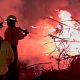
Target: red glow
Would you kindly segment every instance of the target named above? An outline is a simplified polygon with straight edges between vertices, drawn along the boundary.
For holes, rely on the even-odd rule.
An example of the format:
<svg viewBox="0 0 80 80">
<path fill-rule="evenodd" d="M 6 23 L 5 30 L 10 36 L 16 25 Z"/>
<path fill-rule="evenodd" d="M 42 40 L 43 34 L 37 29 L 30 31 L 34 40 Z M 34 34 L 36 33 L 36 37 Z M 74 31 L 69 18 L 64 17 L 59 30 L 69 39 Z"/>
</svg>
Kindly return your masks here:
<svg viewBox="0 0 80 80">
<path fill-rule="evenodd" d="M 28 5 L 29 6 L 25 7 L 26 6 L 24 3 L 24 6 L 23 3 L 23 1 L 19 0 L 12 0 L 14 1 L 9 0 L 5 1 L 7 0 L 2 0 L 0 3 L 1 7 L 0 10 L 0 14 L 3 18 L 5 20 L 8 15 L 12 14 L 17 16 L 18 20 L 19 21 L 21 26 L 20 27 L 28 29 L 30 32 L 30 33 L 27 37 L 26 36 L 24 40 L 19 41 L 18 50 L 19 53 L 18 54 L 19 60 L 24 61 L 22 60 L 26 61 L 24 62 L 29 61 L 29 62 L 28 66 L 29 65 L 36 63 L 48 61 L 52 61 L 50 62 L 54 61 L 50 59 L 49 53 L 56 49 L 55 44 L 53 41 L 53 39 L 47 34 L 51 34 L 59 37 L 63 35 L 60 35 L 61 32 L 63 28 L 63 26 L 60 26 L 58 22 L 48 19 L 51 18 L 52 17 L 54 19 L 61 22 L 64 20 L 69 20 L 67 19 L 71 20 L 72 18 L 71 19 L 71 14 L 67 11 L 63 12 L 63 14 L 58 12 L 62 12 L 58 9 L 67 8 L 65 7 L 70 6 L 69 4 L 69 0 L 53 0 L 52 3 L 53 1 L 56 2 L 48 5 L 46 2 L 47 7 L 47 9 L 49 5 L 49 9 L 47 10 L 43 5 L 42 7 L 42 3 L 39 5 L 36 4 L 38 3 L 37 0 L 36 0 L 35 4 L 33 0 L 33 2 L 35 6 L 31 7 L 31 5 Z M 71 21 L 69 22 L 63 22 L 69 25 L 70 26 L 76 27 L 75 26 L 75 25 L 78 27 L 75 28 L 79 30 L 79 25 L 77 26 L 77 24 L 75 22 Z M 1 29 L 0 34 L 2 37 L 4 34 L 4 30 L 5 32 L 6 27 L 3 27 L 3 29 Z M 23 11 L 24 13 L 24 10 L 26 14 L 24 17 L 21 15 L 25 15 L 21 13 L 20 14 L 19 9 L 21 9 L 25 8 Z M 58 57 L 58 52 L 56 51 L 52 53 L 51 56 Z M 78 53 L 78 50 L 79 46 L 78 44 L 79 43 L 75 44 L 77 48 L 77 53 L 75 52 L 74 52 L 71 54 L 75 54 L 74 55 Z M 77 14 L 79 17 L 79 13 L 77 13 L 75 8 L 75 10 L 71 10 L 71 12 L 76 12 Z M 35 28 L 30 27 L 32 24 L 30 23 L 36 23 L 32 25 L 35 27 Z M 72 47 L 73 45 L 72 46 L 70 47 L 76 51 L 76 48 L 74 47 Z M 42 18 L 45 17 L 49 17 L 50 18 L 43 19 Z M 27 25 L 30 24 L 29 27 L 27 27 L 24 25 Z M 78 40 L 79 42 L 79 38 L 77 35 L 76 37 Z M 65 33 L 64 36 L 66 35 L 68 36 L 70 35 Z M 53 42 L 51 43 L 45 44 L 48 42 Z M 26 0 L 26 4 L 29 2 Z M 28 7 L 30 9 L 25 9 Z M 23 5 L 23 7 L 21 8 L 22 4 Z M 6 23 L 3 24 L 6 26 Z M 57 64 L 56 62 L 55 60 L 55 64 Z M 25 20 L 26 15 L 27 17 Z M 18 22 L 17 25 L 19 26 Z M 78 34 L 77 32 L 74 33 Z M 78 3 L 77 3 L 78 5 L 80 4 Z M 35 8 L 36 5 L 36 10 Z M 35 9 L 36 11 L 33 10 Z M 61 16 L 59 15 L 62 14 Z M 63 16 L 66 15 L 68 16 Z M 51 65 L 53 65 L 52 63 Z M 49 12 L 50 11 L 52 12 Z M 51 14 L 51 17 L 50 16 Z"/>
</svg>

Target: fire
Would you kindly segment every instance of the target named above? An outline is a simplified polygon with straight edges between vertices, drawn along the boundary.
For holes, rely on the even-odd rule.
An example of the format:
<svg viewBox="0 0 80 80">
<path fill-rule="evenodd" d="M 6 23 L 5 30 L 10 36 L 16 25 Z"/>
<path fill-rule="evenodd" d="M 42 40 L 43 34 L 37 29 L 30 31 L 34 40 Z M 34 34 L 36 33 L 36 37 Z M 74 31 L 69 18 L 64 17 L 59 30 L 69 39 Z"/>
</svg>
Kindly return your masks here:
<svg viewBox="0 0 80 80">
<path fill-rule="evenodd" d="M 63 51 L 63 53 L 62 53 L 61 57 L 64 57 L 62 55 L 66 55 L 74 56 L 80 54 L 80 33 L 79 29 L 80 25 L 75 21 L 74 22 L 71 15 L 68 11 L 64 10 L 60 10 L 59 15 L 58 13 L 58 17 L 62 20 L 58 21 L 54 19 L 52 18 L 54 17 L 49 17 L 52 19 L 58 22 L 60 24 L 58 25 L 51 30 L 53 30 L 53 34 L 52 35 L 52 31 L 49 36 L 53 39 L 51 40 L 52 39 L 47 39 L 48 41 L 47 42 L 51 42 L 52 40 L 52 44 L 50 43 L 49 43 L 46 45 L 46 49 L 49 54 L 51 53 L 54 57 L 55 58 L 59 58 L 60 52 Z M 68 67 L 66 66 L 66 64 L 64 68 Z M 56 31 L 57 33 L 55 36 Z"/>
<path fill-rule="evenodd" d="M 77 22 L 73 22 L 71 16 L 71 15 L 68 11 L 62 10 L 60 11 L 58 16 L 59 16 L 60 19 L 61 17 L 61 23 L 64 23 L 62 24 L 63 26 L 63 27 L 62 31 L 58 37 L 63 38 L 65 38 L 66 41 L 63 42 L 61 39 L 59 42 L 56 42 L 57 46 L 61 49 L 66 48 L 68 45 L 67 51 L 68 49 L 67 53 L 70 55 L 75 55 L 79 54 L 80 50 L 80 36 L 79 38 L 80 34 L 80 31 L 76 29 L 74 23 L 75 23 Z M 58 45 L 61 43 L 63 43 L 63 45 Z M 76 27 L 80 27 L 80 26 L 78 26 Z M 64 24 L 65 24 L 65 25 L 64 26 Z M 58 24 L 58 26 L 59 26 L 59 25 Z"/>
<path fill-rule="evenodd" d="M 59 19 L 60 17 L 63 21 L 67 20 L 71 20 L 71 14 L 69 12 L 61 10 L 59 13 L 58 17 L 59 15 Z"/>
<path fill-rule="evenodd" d="M 36 25 L 32 26 L 32 31 L 30 32 L 33 32 L 29 35 L 32 37 L 29 37 L 29 36 L 24 39 L 24 41 L 22 41 L 21 46 L 23 43 L 27 43 L 23 45 L 25 46 L 22 46 L 22 51 L 19 55 L 20 58 L 25 60 L 28 59 L 29 59 L 30 63 L 29 65 L 32 64 L 40 62 L 52 61 L 52 64 L 50 65 L 54 65 L 55 64 L 54 68 L 57 68 L 57 62 L 51 60 L 53 59 L 49 58 L 53 56 L 54 59 L 59 57 L 60 52 L 64 49 L 66 50 L 62 52 L 64 53 L 62 54 L 75 55 L 79 54 L 80 50 L 80 33 L 79 29 L 80 25 L 75 21 L 74 22 L 71 15 L 68 11 L 64 10 L 60 10 L 58 16 L 59 20 L 57 20 L 53 17 L 50 17 L 45 20 L 46 19 L 43 19 L 38 22 L 37 23 Z M 35 57 L 39 59 L 39 60 L 36 61 L 36 60 L 33 61 L 32 58 L 34 59 L 36 58 Z M 55 27 L 55 22 L 57 23 Z M 22 56 L 22 54 L 23 55 L 23 59 Z M 35 34 L 32 33 L 37 33 Z M 19 50 L 20 52 L 20 49 Z M 23 51 L 23 54 L 22 53 Z"/>
</svg>

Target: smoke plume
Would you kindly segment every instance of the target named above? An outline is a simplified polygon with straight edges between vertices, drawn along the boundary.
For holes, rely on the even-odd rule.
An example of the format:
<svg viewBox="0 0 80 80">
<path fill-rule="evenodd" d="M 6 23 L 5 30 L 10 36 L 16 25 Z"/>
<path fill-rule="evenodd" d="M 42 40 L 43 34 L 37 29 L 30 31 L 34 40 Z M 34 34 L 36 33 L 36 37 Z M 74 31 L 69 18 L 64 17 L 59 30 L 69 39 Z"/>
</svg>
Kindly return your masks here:
<svg viewBox="0 0 80 80">
<path fill-rule="evenodd" d="M 76 17 L 74 18 L 80 18 L 80 0 L 0 0 L 0 16 L 2 16 L 4 20 L 5 20 L 8 15 L 12 14 L 16 16 L 19 22 L 19 26 L 22 28 L 24 28 L 29 30 L 32 28 L 29 26 L 33 26 L 39 23 L 39 21 L 43 20 L 41 19 L 49 16 L 52 16 L 57 19 L 56 9 L 57 10 L 64 9 L 69 11 L 69 13 L 70 11 L 72 15 Z M 46 29 L 42 29 L 38 28 L 36 29 L 32 29 L 32 33 L 30 30 L 30 35 L 33 37 L 28 36 L 23 39 L 25 40 L 20 41 L 18 47 L 18 52 L 19 60 L 26 60 L 28 61 L 29 59 L 29 63 L 31 63 L 46 61 L 48 60 L 47 57 L 44 56 L 44 51 L 46 50 L 42 47 L 41 47 L 44 42 L 46 41 L 43 41 L 47 39 L 47 40 L 50 38 L 45 38 L 45 39 L 39 36 L 39 35 L 43 35 L 43 30 L 46 31 Z M 2 29 L 0 33 L 3 36 L 5 29 Z M 37 33 L 38 34 L 33 34 L 33 33 Z M 45 24 L 43 23 L 42 23 L 43 25 Z M 45 33 L 44 35 L 46 35 Z M 6 22 L 5 23 L 6 25 Z"/>
</svg>

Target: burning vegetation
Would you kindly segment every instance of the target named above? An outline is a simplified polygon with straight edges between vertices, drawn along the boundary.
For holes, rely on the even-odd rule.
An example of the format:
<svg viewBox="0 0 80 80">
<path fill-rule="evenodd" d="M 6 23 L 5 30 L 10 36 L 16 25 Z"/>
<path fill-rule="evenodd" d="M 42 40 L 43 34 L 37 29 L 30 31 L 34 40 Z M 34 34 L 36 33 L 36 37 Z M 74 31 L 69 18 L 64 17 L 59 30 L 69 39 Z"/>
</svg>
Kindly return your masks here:
<svg viewBox="0 0 80 80">
<path fill-rule="evenodd" d="M 44 18 L 43 22 L 41 21 L 36 25 L 40 27 L 32 26 L 33 30 L 36 29 L 37 31 L 40 30 L 42 31 L 39 31 L 39 32 L 43 31 L 42 32 L 42 34 L 37 33 L 36 35 L 40 37 L 41 38 L 37 38 L 38 42 L 40 39 L 41 45 L 40 47 L 44 48 L 43 49 L 43 54 L 41 51 L 41 55 L 45 55 L 42 57 L 45 62 L 46 63 L 38 63 L 27 66 L 28 64 L 26 65 L 26 69 L 34 69 L 33 72 L 34 75 L 33 78 L 34 80 L 72 80 L 70 79 L 75 80 L 77 79 L 78 80 L 80 79 L 79 77 L 80 75 L 79 76 L 80 71 L 79 69 L 80 63 L 79 65 L 80 59 L 80 54 L 79 56 L 80 48 L 80 37 L 79 39 L 80 33 L 79 29 L 80 25 L 79 20 L 76 19 L 72 17 L 72 16 L 68 11 L 64 10 L 60 10 L 58 15 L 59 19 L 58 20 L 54 19 L 55 18 L 51 16 L 49 17 Z M 54 24 L 50 24 L 53 23 L 56 22 L 57 25 L 55 27 Z M 30 77 L 28 74 L 26 78 L 29 78 Z M 39 77 L 34 79 L 34 77 L 34 76 Z M 75 75 L 74 79 L 71 77 Z M 30 38 L 34 36 L 33 34 Z M 40 58 L 39 61 L 41 61 Z M 35 52 L 34 54 L 36 55 Z M 33 57 L 35 57 L 34 55 Z M 45 58 L 46 56 L 46 60 Z M 38 76 L 40 75 L 42 76 Z M 49 62 L 46 62 L 47 61 Z M 31 73 L 32 74 L 32 71 Z"/>
<path fill-rule="evenodd" d="M 13 5 L 12 6 L 12 1 L 8 0 L 7 1 L 3 0 L 0 1 L 1 6 L 3 6 L 0 10 L 1 10 L 0 15 L 2 16 L 0 19 L 1 19 L 1 23 L 0 25 L 1 27 L 5 25 L 6 26 L 6 24 L 2 18 L 3 17 L 4 19 L 7 15 L 12 14 L 16 15 L 18 18 L 20 23 L 17 22 L 17 26 L 19 26 L 24 29 L 26 29 L 29 31 L 29 35 L 22 40 L 20 40 L 17 47 L 18 49 L 18 60 L 19 78 L 21 80 L 43 80 L 80 80 L 80 68 L 79 70 L 80 64 L 80 11 L 79 7 L 80 5 L 80 1 L 78 0 L 38 0 L 16 0 L 13 1 Z M 3 35 L 6 27 L 4 27 L 1 30 L 0 34 L 4 39 L 4 36 Z M 8 7 L 4 6 L 6 3 Z M 6 14 L 2 14 L 6 12 Z"/>
</svg>

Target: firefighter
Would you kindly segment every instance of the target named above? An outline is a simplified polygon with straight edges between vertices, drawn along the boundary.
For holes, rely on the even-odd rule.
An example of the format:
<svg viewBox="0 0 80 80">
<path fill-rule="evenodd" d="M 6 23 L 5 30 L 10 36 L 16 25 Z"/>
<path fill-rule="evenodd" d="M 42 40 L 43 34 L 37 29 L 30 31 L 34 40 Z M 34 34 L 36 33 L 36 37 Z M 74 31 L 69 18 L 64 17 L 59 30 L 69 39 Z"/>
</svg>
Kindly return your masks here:
<svg viewBox="0 0 80 80">
<path fill-rule="evenodd" d="M 5 41 L 0 37 L 0 80 L 8 80 L 7 76 L 8 72 L 8 67 L 14 60 L 14 54 L 10 44 L 9 43 Z"/>
<path fill-rule="evenodd" d="M 15 59 L 13 65 L 12 65 L 15 72 L 14 73 L 14 74 L 18 73 L 16 72 L 17 70 L 17 65 L 18 57 L 17 50 L 18 40 L 20 40 L 24 38 L 26 36 L 28 36 L 26 35 L 30 33 L 26 30 L 22 30 L 20 27 L 16 27 L 17 18 L 13 15 L 9 15 L 6 20 L 7 22 L 7 24 L 8 28 L 6 30 L 4 34 L 5 40 L 9 42 L 11 45 L 14 52 L 14 55 Z M 16 75 L 15 77 L 17 77 Z M 12 80 L 12 79 L 11 78 L 11 80 Z M 17 79 L 16 78 L 16 80 L 17 80 Z"/>
</svg>

